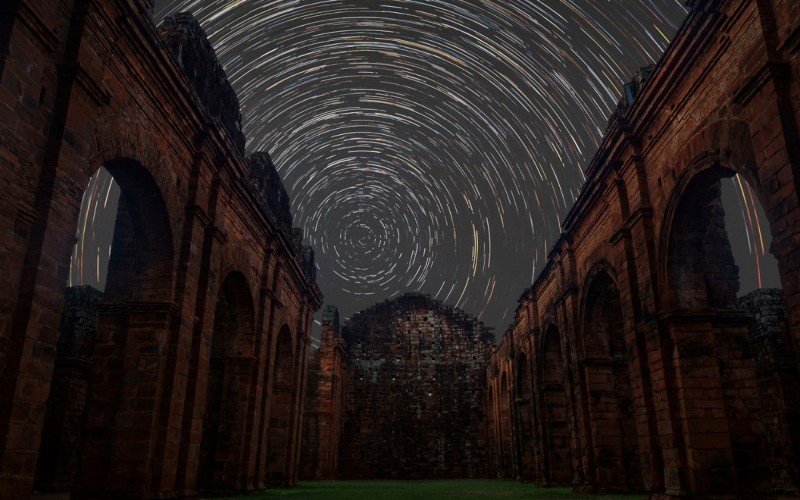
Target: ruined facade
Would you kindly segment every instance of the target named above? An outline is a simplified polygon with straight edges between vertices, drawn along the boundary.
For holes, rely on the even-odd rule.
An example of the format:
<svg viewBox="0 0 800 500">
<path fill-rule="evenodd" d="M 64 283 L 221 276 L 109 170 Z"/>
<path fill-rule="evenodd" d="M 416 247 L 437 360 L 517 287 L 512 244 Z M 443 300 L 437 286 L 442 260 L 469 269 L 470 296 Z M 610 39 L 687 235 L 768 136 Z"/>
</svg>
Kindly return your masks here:
<svg viewBox="0 0 800 500">
<path fill-rule="evenodd" d="M 392 300 L 379 303 L 351 317 L 343 326 L 342 334 L 346 347 L 348 363 L 344 387 L 344 422 L 337 474 L 338 478 L 453 478 L 486 477 L 488 473 L 483 401 L 484 371 L 493 339 L 492 333 L 473 317 L 421 294 L 407 294 Z"/>
<path fill-rule="evenodd" d="M 657 66 L 644 69 L 629 85 L 586 172 L 587 180 L 540 275 L 520 299 L 513 324 L 493 352 L 487 371 L 487 406 L 493 464 L 498 475 L 548 485 L 569 485 L 578 491 L 644 491 L 658 497 L 696 495 L 797 495 L 800 490 L 800 433 L 797 350 L 800 345 L 800 175 L 800 7 L 790 0 L 687 1 L 691 13 Z M 735 174 L 751 186 L 765 210 L 782 284 L 779 290 L 757 290 L 740 298 L 738 273 L 727 237 L 719 187 Z"/>
<path fill-rule="evenodd" d="M 200 28 L 190 15 L 175 15 L 158 31 L 149 19 L 151 0 L 11 0 L 0 3 L 0 293 L 0 498 L 27 498 L 34 488 L 103 497 L 171 497 L 223 491 L 248 491 L 297 481 L 302 447 L 308 477 L 475 477 L 495 475 L 586 491 L 644 491 L 661 496 L 798 494 L 800 487 L 800 385 L 797 368 L 800 339 L 800 8 L 795 0 L 688 0 L 690 14 L 658 66 L 643 69 L 627 89 L 586 172 L 587 180 L 539 277 L 520 299 L 513 325 L 489 356 L 490 333 L 471 318 L 420 295 L 405 296 L 364 311 L 338 332 L 338 317 L 329 309 L 312 380 L 306 374 L 310 319 L 323 300 L 314 282 L 314 255 L 292 223 L 288 196 L 266 151 L 245 155 L 238 101 Z M 720 183 L 735 174 L 750 185 L 765 209 L 782 288 L 741 295 L 720 203 Z M 105 294 L 66 287 L 83 190 L 102 166 L 122 189 Z"/>
<path fill-rule="evenodd" d="M 167 19 L 159 31 L 150 20 L 150 0 L 104 2 L 47 0 L 14 0 L 0 4 L 0 229 L 0 418 L 0 498 L 27 498 L 33 489 L 74 492 L 80 496 L 152 498 L 253 490 L 272 484 L 292 484 L 297 480 L 310 323 L 323 299 L 314 281 L 313 250 L 302 246 L 302 233 L 293 226 L 286 193 L 266 152 L 245 155 L 238 102 L 201 28 L 188 13 Z M 66 287 L 83 190 L 102 166 L 122 190 L 104 293 Z"/>
</svg>

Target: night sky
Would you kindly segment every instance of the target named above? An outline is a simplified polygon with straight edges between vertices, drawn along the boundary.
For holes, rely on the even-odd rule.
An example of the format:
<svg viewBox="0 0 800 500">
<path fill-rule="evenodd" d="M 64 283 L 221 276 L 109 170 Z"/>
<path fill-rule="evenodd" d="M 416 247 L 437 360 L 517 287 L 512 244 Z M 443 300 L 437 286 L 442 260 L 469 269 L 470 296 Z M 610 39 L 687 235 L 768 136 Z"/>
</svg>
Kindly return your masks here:
<svg viewBox="0 0 800 500">
<path fill-rule="evenodd" d="M 159 0 L 154 10 L 154 22 L 176 11 L 191 11 L 203 26 L 240 99 L 248 151 L 269 150 L 291 196 L 295 221 L 317 253 L 318 283 L 328 303 L 337 305 L 344 318 L 378 301 L 409 291 L 422 291 L 475 315 L 501 333 L 512 319 L 516 301 L 541 268 L 584 179 L 582 172 L 602 137 L 608 117 L 621 95 L 621 86 L 640 67 L 657 61 L 686 15 L 682 0 L 612 0 L 448 1 L 318 0 L 282 1 Z M 768 242 L 752 213 L 752 192 L 736 181 L 725 181 L 729 228 L 742 273 L 742 291 L 756 287 Z M 103 282 L 101 256 L 108 254 L 107 230 L 97 228 L 78 239 L 82 265 L 73 266 L 72 282 Z M 114 193 L 102 179 L 84 197 L 92 215 L 82 214 L 80 231 L 91 218 L 103 217 L 98 207 L 113 205 Z"/>
</svg>

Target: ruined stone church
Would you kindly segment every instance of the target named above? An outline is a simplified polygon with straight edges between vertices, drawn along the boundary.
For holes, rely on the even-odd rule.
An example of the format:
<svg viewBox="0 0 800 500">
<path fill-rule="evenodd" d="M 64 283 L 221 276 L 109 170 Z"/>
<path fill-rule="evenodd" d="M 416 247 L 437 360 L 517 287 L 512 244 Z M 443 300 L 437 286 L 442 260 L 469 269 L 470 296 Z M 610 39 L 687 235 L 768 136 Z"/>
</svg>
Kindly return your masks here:
<svg viewBox="0 0 800 500">
<path fill-rule="evenodd" d="M 29 498 L 35 492 L 71 492 L 74 498 L 160 498 L 249 492 L 308 479 L 395 478 L 506 478 L 547 486 L 564 485 L 579 493 L 634 492 L 657 498 L 699 497 L 754 498 L 800 496 L 800 7 L 795 0 L 688 0 L 689 15 L 657 65 L 643 68 L 626 86 L 598 150 L 585 170 L 586 181 L 540 274 L 518 300 L 514 321 L 495 346 L 493 332 L 468 314 L 421 294 L 400 294 L 343 320 L 332 305 L 324 307 L 321 339 L 310 338 L 313 314 L 323 306 L 313 253 L 293 223 L 289 199 L 268 152 L 245 153 L 238 100 L 201 27 L 189 13 L 175 14 L 157 28 L 150 19 L 151 0 L 11 0 L 0 3 L 0 434 L 0 498 Z M 735 176 L 751 187 L 766 216 L 781 287 L 742 292 L 721 206 L 721 183 Z M 120 194 L 105 290 L 67 286 L 84 191 L 101 170 L 118 182 Z"/>
</svg>

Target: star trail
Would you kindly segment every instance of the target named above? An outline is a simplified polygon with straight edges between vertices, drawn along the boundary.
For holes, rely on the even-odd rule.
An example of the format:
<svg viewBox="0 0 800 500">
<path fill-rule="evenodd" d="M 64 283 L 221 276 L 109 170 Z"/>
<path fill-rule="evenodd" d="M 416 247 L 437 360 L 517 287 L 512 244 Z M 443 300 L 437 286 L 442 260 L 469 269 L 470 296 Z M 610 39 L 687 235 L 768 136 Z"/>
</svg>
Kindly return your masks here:
<svg viewBox="0 0 800 500">
<path fill-rule="evenodd" d="M 263 1 L 160 0 L 152 12 L 155 23 L 177 11 L 191 11 L 205 29 L 241 102 L 248 151 L 269 150 L 290 194 L 295 221 L 317 253 L 318 281 L 328 303 L 337 305 L 344 316 L 407 291 L 422 291 L 475 315 L 500 331 L 511 321 L 516 300 L 544 264 L 566 214 L 584 181 L 583 170 L 603 135 L 607 119 L 621 96 L 621 86 L 638 68 L 657 61 L 687 13 L 680 0 L 418 1 L 351 1 L 339 0 Z M 83 260 L 103 253 L 87 244 Z M 101 203 L 107 190 L 97 189 L 95 203 Z M 92 273 L 97 266 L 84 264 Z"/>
</svg>

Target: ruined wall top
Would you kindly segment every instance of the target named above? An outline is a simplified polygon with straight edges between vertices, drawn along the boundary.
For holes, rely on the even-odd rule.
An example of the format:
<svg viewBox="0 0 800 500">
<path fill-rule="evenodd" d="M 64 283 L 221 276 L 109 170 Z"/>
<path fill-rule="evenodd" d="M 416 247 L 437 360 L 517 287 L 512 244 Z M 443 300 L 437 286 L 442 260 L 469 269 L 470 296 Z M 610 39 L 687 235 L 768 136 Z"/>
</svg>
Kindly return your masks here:
<svg viewBox="0 0 800 500">
<path fill-rule="evenodd" d="M 336 306 L 330 305 L 325 305 L 322 310 L 322 323 L 323 327 L 327 327 L 337 332 L 340 331 L 340 319 L 338 309 Z"/>
<path fill-rule="evenodd" d="M 274 217 L 278 225 L 290 237 L 293 222 L 289 197 L 268 152 L 254 152 L 247 155 L 246 162 L 250 184 L 258 195 L 260 201 Z"/>
<path fill-rule="evenodd" d="M 330 347 L 337 346 L 344 348 L 345 344 L 341 334 L 341 327 L 339 313 L 337 307 L 332 305 L 324 305 L 322 311 L 321 345 Z"/>
<path fill-rule="evenodd" d="M 104 294 L 89 285 L 68 287 L 65 292 L 65 304 L 61 319 L 60 332 L 57 345 L 59 356 L 63 358 L 78 358 L 88 360 L 91 353 L 98 322 L 97 306 L 103 299 Z"/>
<path fill-rule="evenodd" d="M 343 324 L 343 335 L 348 344 L 357 340 L 367 340 L 371 338 L 380 338 L 380 335 L 375 335 L 376 329 L 387 330 L 393 330 L 393 322 L 403 323 L 411 312 L 422 310 L 428 310 L 431 321 L 435 317 L 440 318 L 446 321 L 458 330 L 463 331 L 473 342 L 492 343 L 494 339 L 493 330 L 474 317 L 457 308 L 450 305 L 446 305 L 426 294 L 420 293 L 407 293 L 393 299 L 380 302 L 354 315 Z M 406 331 L 399 328 L 400 332 Z"/>
<path fill-rule="evenodd" d="M 181 12 L 166 18 L 161 28 L 161 35 L 168 48 L 200 98 L 200 103 L 207 112 L 220 121 L 239 154 L 244 154 L 245 138 L 242 132 L 241 115 L 238 99 L 203 29 L 190 12 Z"/>
<path fill-rule="evenodd" d="M 262 207 L 273 216 L 277 226 L 286 235 L 292 251 L 299 259 L 303 272 L 309 280 L 316 281 L 315 255 L 312 248 L 302 245 L 302 230 L 294 227 L 289 196 L 271 159 L 267 152 L 255 152 L 245 156 L 245 138 L 242 131 L 239 101 L 203 29 L 191 13 L 181 12 L 165 18 L 161 30 L 161 35 L 168 49 L 196 92 L 199 99 L 199 105 L 220 122 L 233 144 L 237 153 L 245 160 L 249 187 L 254 190 Z"/>
<path fill-rule="evenodd" d="M 315 254 L 312 247 L 302 245 L 303 233 L 301 229 L 293 227 L 293 218 L 291 212 L 290 198 L 274 165 L 268 152 L 261 151 L 251 153 L 246 156 L 245 160 L 249 185 L 255 192 L 259 202 L 273 217 L 279 229 L 283 231 L 288 239 L 293 253 L 298 256 L 304 273 L 309 280 L 316 281 L 316 273 Z"/>
</svg>

